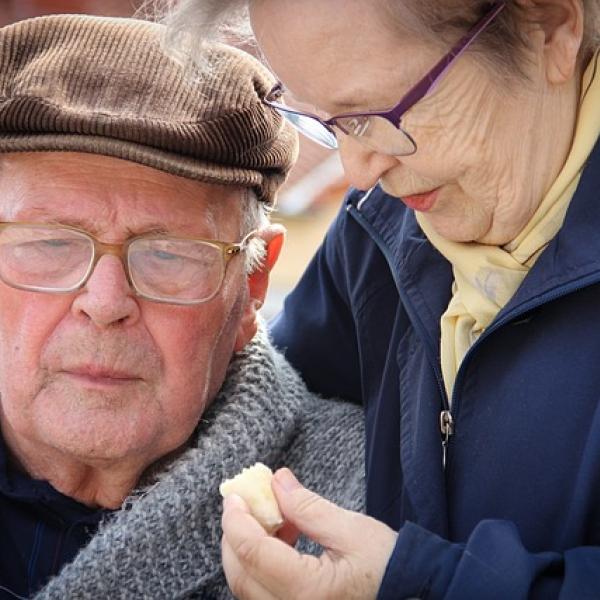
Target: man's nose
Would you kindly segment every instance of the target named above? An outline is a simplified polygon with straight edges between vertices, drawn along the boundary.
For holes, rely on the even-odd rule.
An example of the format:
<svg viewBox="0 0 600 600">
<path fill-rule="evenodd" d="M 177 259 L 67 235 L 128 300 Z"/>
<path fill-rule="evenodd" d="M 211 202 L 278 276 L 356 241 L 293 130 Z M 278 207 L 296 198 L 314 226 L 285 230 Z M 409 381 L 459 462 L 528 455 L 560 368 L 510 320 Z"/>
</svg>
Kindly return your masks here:
<svg viewBox="0 0 600 600">
<path fill-rule="evenodd" d="M 77 295 L 73 303 L 72 308 L 76 315 L 90 319 L 98 327 L 105 328 L 115 324 L 130 325 L 136 322 L 139 317 L 139 306 L 127 279 L 121 260 L 117 256 L 105 255 L 97 263 L 83 290 Z"/>
<path fill-rule="evenodd" d="M 369 148 L 357 140 L 348 135 L 340 134 L 338 140 L 340 156 L 347 180 L 352 186 L 362 190 L 367 190 L 375 185 L 385 172 L 399 165 L 399 161 L 397 157 L 377 152 Z"/>
</svg>

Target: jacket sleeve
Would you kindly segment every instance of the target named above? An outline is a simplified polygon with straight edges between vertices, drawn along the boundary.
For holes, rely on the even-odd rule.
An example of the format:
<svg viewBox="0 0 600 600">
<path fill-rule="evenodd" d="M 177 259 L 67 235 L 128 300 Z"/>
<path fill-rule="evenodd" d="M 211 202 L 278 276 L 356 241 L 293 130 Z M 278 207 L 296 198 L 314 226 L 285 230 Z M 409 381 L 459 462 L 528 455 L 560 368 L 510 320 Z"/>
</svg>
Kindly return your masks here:
<svg viewBox="0 0 600 600">
<path fill-rule="evenodd" d="M 531 553 L 526 550 L 513 523 L 499 520 L 487 520 L 479 523 L 465 544 L 451 543 L 410 522 L 405 523 L 400 530 L 395 548 L 387 566 L 377 600 L 397 600 L 403 598 L 458 600 L 482 599 L 489 600 L 521 599 L 548 600 L 579 600 L 600 598 L 600 548 L 591 546 L 569 549 L 563 553 L 551 552 Z"/>
<path fill-rule="evenodd" d="M 348 224 L 345 208 L 343 207 L 296 287 L 286 299 L 282 312 L 271 321 L 270 326 L 273 342 L 300 373 L 310 390 L 328 397 L 341 397 L 360 404 L 361 398 L 360 374 L 355 326 L 347 282 L 348 272 L 348 260 L 344 249 L 358 235 L 356 231 L 348 231 L 349 224 L 351 230 L 357 227 L 354 223 Z"/>
</svg>

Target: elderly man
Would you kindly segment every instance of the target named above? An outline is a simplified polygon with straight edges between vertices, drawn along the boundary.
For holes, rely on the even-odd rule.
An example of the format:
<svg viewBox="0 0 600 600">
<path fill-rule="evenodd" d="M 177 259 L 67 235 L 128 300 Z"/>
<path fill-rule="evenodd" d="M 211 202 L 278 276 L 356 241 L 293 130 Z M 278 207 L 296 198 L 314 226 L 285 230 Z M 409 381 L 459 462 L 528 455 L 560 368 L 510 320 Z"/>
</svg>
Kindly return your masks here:
<svg viewBox="0 0 600 600">
<path fill-rule="evenodd" d="M 353 406 L 314 399 L 260 330 L 257 314 L 282 242 L 282 228 L 269 225 L 266 214 L 294 158 L 296 137 L 260 99 L 273 82 L 253 58 L 225 46 L 210 47 L 208 71 L 189 81 L 178 64 L 160 51 L 161 26 L 135 21 L 73 16 L 57 16 L 25 21 L 0 31 L 0 598 L 212 598 L 229 596 L 220 564 L 220 481 L 259 459 L 274 467 L 288 465 L 314 490 L 354 510 L 362 508 L 362 435 L 360 410 Z M 278 472 L 274 486 L 282 503 L 307 502 L 306 496 L 294 496 L 294 480 L 286 470 Z M 290 526 L 280 536 L 291 542 L 296 537 Z"/>
</svg>

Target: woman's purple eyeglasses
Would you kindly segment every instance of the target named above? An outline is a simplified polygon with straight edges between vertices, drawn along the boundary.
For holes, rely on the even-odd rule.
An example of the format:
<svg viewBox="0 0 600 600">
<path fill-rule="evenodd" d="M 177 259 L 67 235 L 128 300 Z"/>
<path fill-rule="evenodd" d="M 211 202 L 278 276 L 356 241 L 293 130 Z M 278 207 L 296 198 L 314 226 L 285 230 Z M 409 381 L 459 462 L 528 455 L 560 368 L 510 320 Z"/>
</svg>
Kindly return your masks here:
<svg viewBox="0 0 600 600">
<path fill-rule="evenodd" d="M 357 138 L 376 151 L 388 154 L 403 156 L 415 153 L 417 148 L 414 140 L 401 126 L 401 117 L 420 100 L 433 90 L 452 64 L 472 43 L 478 36 L 495 18 L 505 6 L 506 1 L 492 3 L 492 7 L 452 49 L 403 97 L 397 105 L 389 110 L 381 111 L 340 114 L 324 121 L 315 114 L 298 111 L 278 102 L 284 92 L 283 84 L 279 83 L 265 96 L 264 102 L 276 110 L 300 132 L 321 145 L 335 150 L 338 146 L 335 129 L 339 129 L 343 133 Z"/>
</svg>

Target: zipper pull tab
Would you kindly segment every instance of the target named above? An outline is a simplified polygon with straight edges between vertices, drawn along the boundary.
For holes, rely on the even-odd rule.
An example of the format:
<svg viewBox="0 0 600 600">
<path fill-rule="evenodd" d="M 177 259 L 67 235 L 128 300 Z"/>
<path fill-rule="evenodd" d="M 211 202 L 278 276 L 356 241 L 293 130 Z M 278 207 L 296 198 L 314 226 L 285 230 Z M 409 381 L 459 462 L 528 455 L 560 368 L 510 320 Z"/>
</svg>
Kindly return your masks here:
<svg viewBox="0 0 600 600">
<path fill-rule="evenodd" d="M 448 444 L 450 436 L 454 435 L 454 423 L 452 415 L 449 410 L 445 410 L 440 413 L 440 429 L 442 437 L 442 445 L 443 455 L 442 457 L 443 465 L 444 470 L 446 466 Z"/>
</svg>

